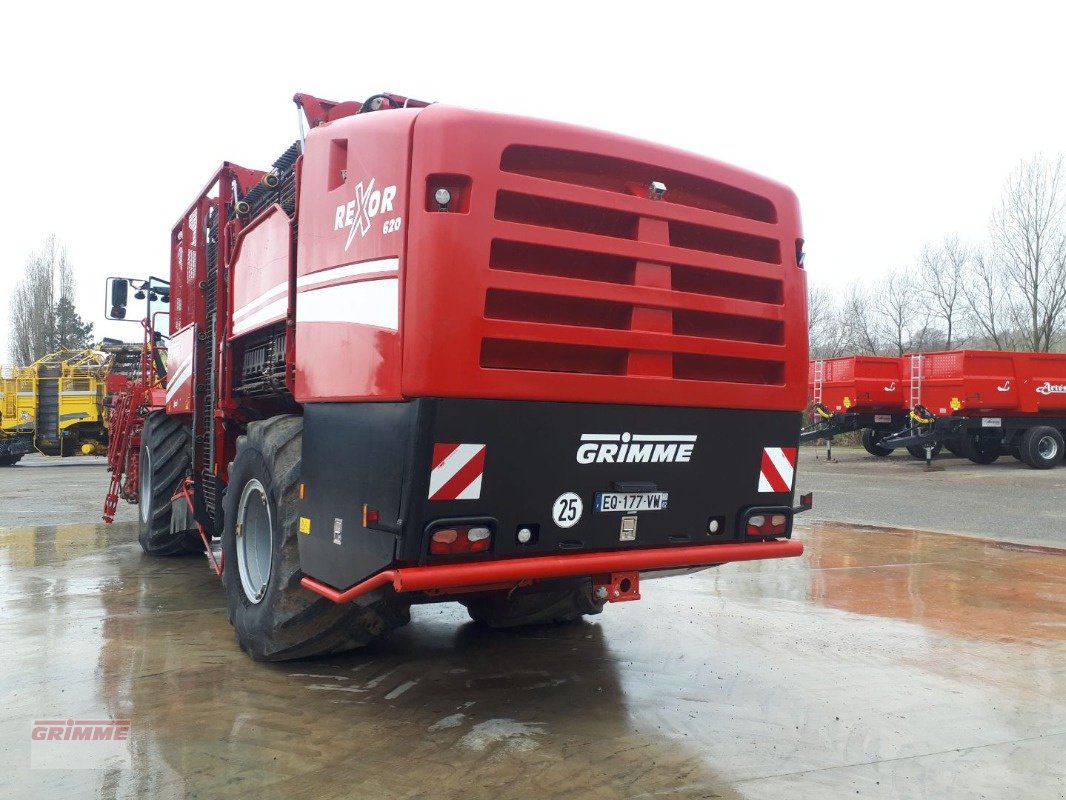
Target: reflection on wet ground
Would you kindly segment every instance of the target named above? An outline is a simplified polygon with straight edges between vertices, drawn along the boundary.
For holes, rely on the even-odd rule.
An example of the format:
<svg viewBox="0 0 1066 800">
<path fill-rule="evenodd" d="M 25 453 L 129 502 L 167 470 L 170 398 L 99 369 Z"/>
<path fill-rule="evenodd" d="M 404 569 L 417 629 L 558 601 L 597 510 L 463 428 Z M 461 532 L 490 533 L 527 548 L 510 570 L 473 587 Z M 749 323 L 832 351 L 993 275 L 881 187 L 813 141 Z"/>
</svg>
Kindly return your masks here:
<svg viewBox="0 0 1066 800">
<path fill-rule="evenodd" d="M 910 532 L 871 532 L 842 527 L 809 527 L 797 534 L 808 544 L 804 559 L 739 565 L 643 584 L 644 602 L 619 604 L 585 624 L 504 632 L 483 632 L 450 604 L 416 609 L 413 623 L 373 649 L 341 658 L 268 667 L 251 663 L 234 645 L 218 581 L 198 559 L 152 560 L 141 556 L 131 525 L 0 529 L 0 647 L 5 655 L 0 675 L 0 797 L 182 798 L 729 797 L 1060 797 L 1066 782 L 1066 554 L 1009 549 L 984 541 Z M 133 770 L 88 772 L 29 770 L 29 724 L 36 717 L 131 718 Z"/>
</svg>

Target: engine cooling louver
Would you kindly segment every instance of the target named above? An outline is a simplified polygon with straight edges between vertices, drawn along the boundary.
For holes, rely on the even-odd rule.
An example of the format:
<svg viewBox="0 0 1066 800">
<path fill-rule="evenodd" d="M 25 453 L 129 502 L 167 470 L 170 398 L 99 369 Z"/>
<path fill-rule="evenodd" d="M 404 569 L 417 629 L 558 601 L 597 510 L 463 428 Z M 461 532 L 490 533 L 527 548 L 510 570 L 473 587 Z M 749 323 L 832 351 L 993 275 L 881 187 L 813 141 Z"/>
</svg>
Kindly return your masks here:
<svg viewBox="0 0 1066 800">
<path fill-rule="evenodd" d="M 494 215 L 500 225 L 490 246 L 490 277 L 483 311 L 491 332 L 481 340 L 481 368 L 652 377 L 780 386 L 785 381 L 782 243 L 775 228 L 776 210 L 769 200 L 719 182 L 624 159 L 517 144 L 504 150 Z M 668 187 L 661 202 L 647 201 L 648 187 L 654 181 Z"/>
</svg>

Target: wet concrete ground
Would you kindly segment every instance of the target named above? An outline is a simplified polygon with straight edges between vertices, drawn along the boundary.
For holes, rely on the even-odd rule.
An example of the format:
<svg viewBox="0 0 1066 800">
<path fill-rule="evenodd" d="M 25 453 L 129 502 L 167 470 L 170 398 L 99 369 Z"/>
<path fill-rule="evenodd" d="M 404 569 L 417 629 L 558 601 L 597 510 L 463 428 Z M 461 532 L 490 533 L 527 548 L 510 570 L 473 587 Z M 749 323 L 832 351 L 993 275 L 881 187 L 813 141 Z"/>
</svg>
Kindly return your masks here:
<svg viewBox="0 0 1066 800">
<path fill-rule="evenodd" d="M 0 467 L 0 529 L 13 526 L 52 525 L 101 520 L 104 501 L 110 478 L 105 457 L 79 455 L 61 458 L 32 453 L 25 456 L 14 466 Z M 120 500 L 115 517 L 116 521 L 137 520 L 137 507 Z"/>
<path fill-rule="evenodd" d="M 417 608 L 412 624 L 367 652 L 311 663 L 258 666 L 234 645 L 221 589 L 200 558 L 155 560 L 141 556 L 131 524 L 0 529 L 0 798 L 39 798 L 651 798 L 655 797 L 798 798 L 1058 798 L 1066 789 L 1066 555 L 935 534 L 867 532 L 836 526 L 807 526 L 797 533 L 808 545 L 803 559 L 735 565 L 690 576 L 643 583 L 643 602 L 618 604 L 584 624 L 503 632 L 483 631 L 453 605 Z M 131 718 L 132 771 L 49 771 L 28 769 L 32 718 Z"/>
<path fill-rule="evenodd" d="M 874 457 L 860 448 L 833 447 L 834 463 L 826 463 L 824 444 L 802 446 L 797 473 L 797 492 L 815 492 L 815 504 L 809 518 L 861 524 L 975 535 L 1007 541 L 1066 548 L 1066 519 L 1061 498 L 1066 497 L 1066 464 L 1050 470 L 1035 470 L 1006 454 L 990 465 L 978 465 L 945 452 L 933 460 L 934 471 L 926 472 L 924 463 L 899 450 L 886 458 Z"/>
</svg>

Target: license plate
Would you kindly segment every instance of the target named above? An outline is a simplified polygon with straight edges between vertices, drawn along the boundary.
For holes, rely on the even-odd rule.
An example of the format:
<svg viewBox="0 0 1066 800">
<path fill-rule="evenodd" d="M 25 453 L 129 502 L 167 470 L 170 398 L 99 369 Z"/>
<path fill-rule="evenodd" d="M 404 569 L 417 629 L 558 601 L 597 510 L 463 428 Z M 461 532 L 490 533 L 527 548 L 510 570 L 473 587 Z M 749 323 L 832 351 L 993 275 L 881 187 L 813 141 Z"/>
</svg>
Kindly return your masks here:
<svg viewBox="0 0 1066 800">
<path fill-rule="evenodd" d="M 595 512 L 632 512 L 666 510 L 668 502 L 668 492 L 647 492 L 645 493 L 596 493 L 595 498 Z"/>
</svg>

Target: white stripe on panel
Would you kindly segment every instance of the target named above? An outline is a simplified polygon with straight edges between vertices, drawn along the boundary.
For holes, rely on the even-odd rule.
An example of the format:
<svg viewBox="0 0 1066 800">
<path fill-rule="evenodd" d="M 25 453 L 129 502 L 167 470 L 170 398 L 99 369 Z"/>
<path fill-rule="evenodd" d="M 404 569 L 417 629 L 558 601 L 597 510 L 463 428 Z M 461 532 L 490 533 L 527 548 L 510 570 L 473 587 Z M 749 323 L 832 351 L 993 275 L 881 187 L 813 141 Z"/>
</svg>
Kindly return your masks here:
<svg viewBox="0 0 1066 800">
<path fill-rule="evenodd" d="M 168 402 L 173 399 L 179 388 L 191 378 L 192 368 L 191 360 L 180 369 L 172 375 L 168 377 L 166 393 L 166 399 Z"/>
<path fill-rule="evenodd" d="M 264 323 L 285 315 L 288 309 L 288 298 L 284 297 L 269 304 L 240 320 L 234 322 L 232 333 L 236 335 L 246 332 Z"/>
<path fill-rule="evenodd" d="M 300 288 L 319 284 L 342 278 L 355 277 L 378 272 L 397 272 L 399 267 L 399 260 L 396 256 L 376 260 L 344 265 L 297 277 L 296 285 Z"/>
<path fill-rule="evenodd" d="M 765 450 L 770 460 L 776 469 L 783 482 L 791 488 L 793 482 L 794 468 L 781 448 L 777 447 L 768 447 Z"/>
<path fill-rule="evenodd" d="M 399 306 L 399 285 L 397 277 L 379 279 L 338 285 L 310 290 L 298 294 L 296 310 L 297 322 L 330 322 L 363 324 L 398 331 Z"/>
<path fill-rule="evenodd" d="M 472 483 L 459 493 L 456 497 L 457 500 L 480 499 L 483 478 L 483 474 L 479 474 Z"/>
<path fill-rule="evenodd" d="M 235 321 L 244 316 L 252 312 L 256 305 L 281 294 L 286 294 L 289 286 L 287 281 L 273 287 L 249 302 L 234 312 L 233 317 Z"/>
</svg>

